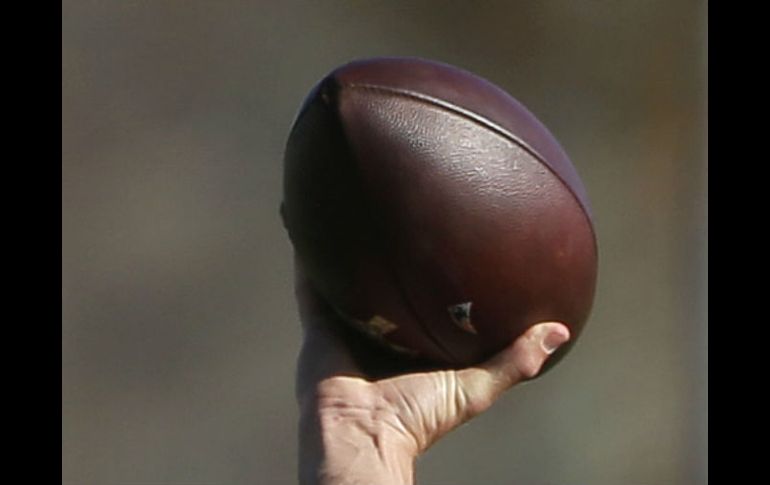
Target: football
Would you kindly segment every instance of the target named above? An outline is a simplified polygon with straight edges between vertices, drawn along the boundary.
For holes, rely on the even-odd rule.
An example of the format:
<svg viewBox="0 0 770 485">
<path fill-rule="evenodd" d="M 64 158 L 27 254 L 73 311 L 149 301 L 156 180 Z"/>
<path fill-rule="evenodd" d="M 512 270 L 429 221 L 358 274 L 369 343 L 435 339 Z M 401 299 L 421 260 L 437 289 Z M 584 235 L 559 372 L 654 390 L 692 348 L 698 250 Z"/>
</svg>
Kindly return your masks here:
<svg viewBox="0 0 770 485">
<path fill-rule="evenodd" d="M 313 88 L 300 108 L 285 148 L 282 218 L 297 256 L 315 288 L 347 324 L 404 358 L 417 358 L 452 367 L 473 365 L 501 350 L 533 324 L 556 320 L 567 325 L 573 338 L 548 360 L 551 366 L 572 347 L 588 319 L 594 297 L 597 274 L 597 245 L 587 193 L 570 159 L 550 131 L 519 102 L 497 86 L 469 72 L 438 62 L 413 58 L 377 58 L 354 61 L 332 71 Z"/>
</svg>

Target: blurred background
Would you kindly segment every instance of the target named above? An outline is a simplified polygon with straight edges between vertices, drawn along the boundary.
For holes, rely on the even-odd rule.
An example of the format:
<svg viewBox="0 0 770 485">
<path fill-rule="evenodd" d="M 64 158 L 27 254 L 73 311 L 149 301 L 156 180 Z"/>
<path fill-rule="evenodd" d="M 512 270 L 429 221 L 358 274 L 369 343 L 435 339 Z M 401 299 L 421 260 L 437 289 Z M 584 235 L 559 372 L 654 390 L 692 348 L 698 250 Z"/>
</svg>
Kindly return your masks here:
<svg viewBox="0 0 770 485">
<path fill-rule="evenodd" d="M 418 484 L 633 485 L 698 484 L 707 483 L 707 164 L 706 160 L 707 6 L 705 1 L 639 0 L 626 2 L 565 0 L 460 2 L 438 1 L 63 1 L 62 83 L 63 107 L 62 248 L 62 467 L 64 484 L 296 484 L 297 418 L 293 394 L 293 373 L 301 335 L 292 292 L 291 247 L 279 220 L 282 152 L 291 122 L 306 92 L 329 70 L 356 57 L 403 55 L 432 58 L 468 69 L 500 85 L 530 108 L 562 142 L 584 180 L 594 208 L 600 248 L 600 278 L 592 317 L 576 348 L 551 373 L 506 395 L 492 410 L 438 443 L 418 463 Z"/>
</svg>

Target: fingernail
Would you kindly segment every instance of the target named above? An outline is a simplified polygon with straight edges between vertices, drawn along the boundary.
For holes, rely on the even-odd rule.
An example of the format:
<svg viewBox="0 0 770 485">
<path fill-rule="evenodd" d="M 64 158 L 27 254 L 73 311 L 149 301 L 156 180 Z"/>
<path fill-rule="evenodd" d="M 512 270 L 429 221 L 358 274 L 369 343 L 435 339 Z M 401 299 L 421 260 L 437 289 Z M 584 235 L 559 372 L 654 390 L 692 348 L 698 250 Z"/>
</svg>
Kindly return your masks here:
<svg viewBox="0 0 770 485">
<path fill-rule="evenodd" d="M 548 354 L 551 354 L 557 350 L 560 346 L 569 340 L 570 336 L 568 331 L 565 328 L 561 327 L 559 329 L 548 332 L 541 342 L 542 349 Z"/>
</svg>

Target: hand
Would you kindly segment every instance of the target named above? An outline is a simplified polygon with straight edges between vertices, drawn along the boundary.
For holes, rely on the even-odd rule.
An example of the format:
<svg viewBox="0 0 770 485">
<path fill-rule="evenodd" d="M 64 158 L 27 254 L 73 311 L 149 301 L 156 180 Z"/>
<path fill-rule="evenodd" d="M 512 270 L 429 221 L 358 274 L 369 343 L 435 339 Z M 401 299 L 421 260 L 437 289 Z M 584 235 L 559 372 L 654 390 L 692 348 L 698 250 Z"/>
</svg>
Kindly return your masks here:
<svg viewBox="0 0 770 485">
<path fill-rule="evenodd" d="M 545 322 L 534 325 L 506 349 L 480 365 L 458 370 L 425 370 L 405 372 L 391 366 L 396 361 L 349 331 L 315 290 L 296 262 L 296 292 L 304 334 L 297 375 L 297 397 L 300 407 L 300 483 L 316 485 L 391 484 L 405 485 L 413 483 L 413 465 L 415 458 L 448 432 L 489 408 L 503 392 L 520 382 L 535 377 L 550 354 L 570 337 L 568 327 L 558 322 Z M 371 369 L 382 369 L 391 364 L 389 376 L 375 378 Z M 366 348 L 356 356 L 355 349 Z"/>
</svg>

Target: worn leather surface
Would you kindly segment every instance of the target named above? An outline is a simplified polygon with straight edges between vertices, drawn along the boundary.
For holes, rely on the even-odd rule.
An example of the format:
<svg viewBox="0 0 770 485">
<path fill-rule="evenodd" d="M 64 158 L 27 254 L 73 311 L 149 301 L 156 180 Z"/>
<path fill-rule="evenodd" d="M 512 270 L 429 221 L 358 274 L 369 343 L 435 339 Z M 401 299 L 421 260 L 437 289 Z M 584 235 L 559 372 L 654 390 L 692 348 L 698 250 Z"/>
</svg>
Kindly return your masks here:
<svg viewBox="0 0 770 485">
<path fill-rule="evenodd" d="M 403 350 L 410 349 L 437 363 L 466 366 L 490 356 L 538 321 L 557 320 L 569 325 L 575 341 L 588 317 L 593 299 L 597 267 L 596 245 L 585 188 L 565 153 L 547 129 L 522 105 L 491 83 L 450 66 L 417 59 L 373 59 L 351 63 L 331 73 L 309 95 L 292 130 L 286 148 L 283 216 L 293 244 L 319 290 L 348 321 Z M 452 306 L 470 303 L 470 330 L 450 315 Z M 552 359 L 551 365 L 570 347 L 565 347 Z"/>
</svg>

